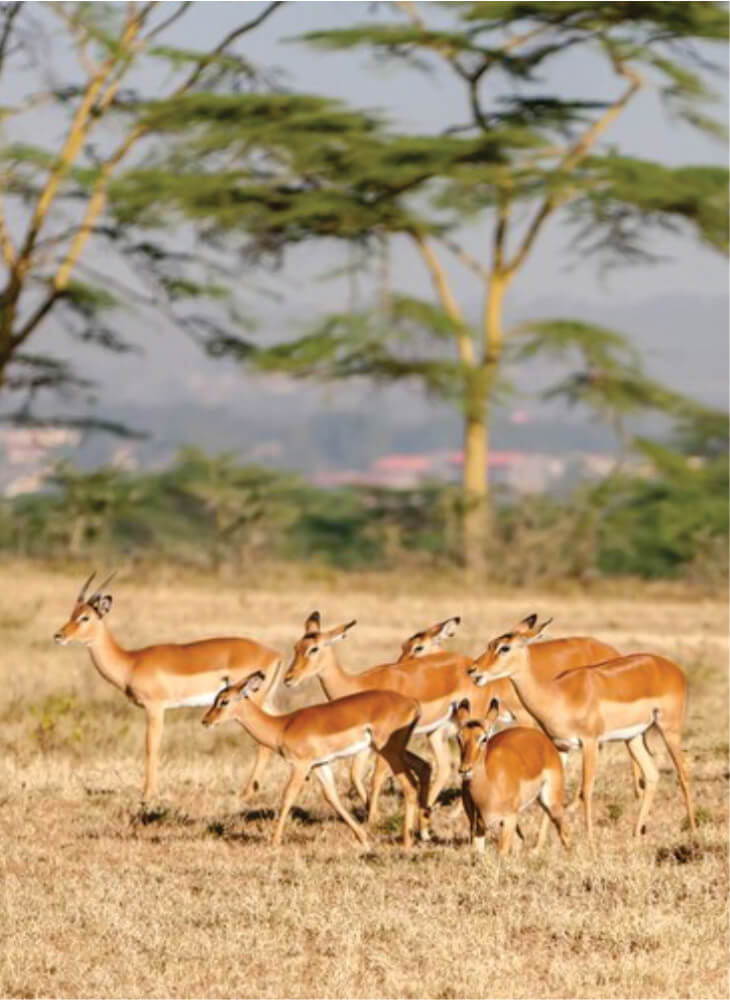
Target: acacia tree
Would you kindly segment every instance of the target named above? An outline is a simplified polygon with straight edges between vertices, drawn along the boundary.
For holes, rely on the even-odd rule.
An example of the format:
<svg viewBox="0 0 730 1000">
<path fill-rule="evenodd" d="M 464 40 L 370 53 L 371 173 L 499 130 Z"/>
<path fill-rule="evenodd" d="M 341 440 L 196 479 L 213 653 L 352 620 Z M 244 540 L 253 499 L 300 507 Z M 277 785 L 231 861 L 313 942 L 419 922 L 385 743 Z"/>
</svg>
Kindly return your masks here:
<svg viewBox="0 0 730 1000">
<path fill-rule="evenodd" d="M 0 77 L 6 102 L 0 109 L 3 145 L 0 149 L 0 388 L 6 413 L 16 420 L 33 420 L 36 397 L 48 390 L 70 394 L 88 389 L 91 382 L 53 351 L 32 348 L 51 318 L 75 338 L 116 352 L 132 349 L 115 322 L 108 322 L 110 310 L 133 305 L 154 311 L 191 333 L 216 326 L 215 314 L 199 309 L 200 300 L 226 298 L 231 320 L 238 316 L 232 282 L 225 288 L 226 264 L 209 244 L 192 253 L 178 235 L 155 226 L 154 212 L 148 212 L 143 236 L 129 218 L 121 219 L 110 199 L 111 188 L 129 166 L 137 166 L 155 152 L 145 120 L 150 103 L 162 99 L 173 110 L 177 101 L 226 89 L 265 95 L 270 89 L 265 75 L 236 50 L 236 44 L 270 17 L 281 4 L 272 2 L 247 11 L 220 41 L 205 51 L 186 51 L 166 41 L 190 13 L 192 3 L 70 3 L 28 4 L 0 3 Z M 52 61 L 54 50 L 76 58 L 73 67 L 62 80 Z M 63 420 L 114 431 L 124 430 L 107 420 Z"/>
<path fill-rule="evenodd" d="M 464 556 L 476 568 L 485 550 L 489 418 L 507 343 L 522 333 L 504 330 L 504 297 L 522 270 L 549 220 L 556 216 L 577 226 L 577 245 L 633 259 L 647 253 L 645 238 L 654 225 L 690 230 L 713 248 L 727 247 L 727 170 L 704 166 L 675 168 L 625 155 L 601 142 L 643 89 L 654 86 L 673 112 L 700 129 L 717 128 L 701 111 L 706 97 L 706 44 L 727 39 L 727 11 L 715 3 L 560 3 L 396 4 L 401 21 L 375 22 L 305 36 L 314 45 L 331 48 L 364 47 L 421 69 L 442 62 L 464 88 L 464 117 L 436 136 L 396 133 L 353 113 L 347 129 L 339 131 L 336 108 L 318 107 L 318 142 L 302 137 L 253 173 L 249 152 L 242 148 L 239 169 L 222 176 L 216 165 L 222 149 L 230 150 L 230 136 L 190 105 L 187 128 L 197 129 L 196 158 L 169 199 L 194 219 L 200 211 L 221 232 L 245 230 L 258 258 L 317 237 L 357 242 L 371 261 L 390 239 L 407 244 L 420 256 L 433 284 L 435 300 L 401 295 L 391 286 L 382 291 L 374 308 L 330 316 L 314 330 L 258 352 L 234 335 L 209 338 L 211 351 L 236 353 L 265 367 L 321 377 L 368 376 L 381 379 L 420 378 L 429 389 L 460 403 L 463 413 Z M 612 71 L 616 93 L 565 97 L 545 88 L 539 75 L 582 48 Z M 446 262 L 449 257 L 466 267 L 483 298 L 481 319 L 472 324 L 454 290 Z M 577 327 L 565 321 L 537 329 L 539 346 L 566 348 Z M 484 254 L 471 256 L 459 241 L 459 226 L 466 220 L 482 223 Z M 191 188 L 207 179 L 210 195 L 203 202 L 188 195 Z M 168 133 L 177 127 L 170 116 L 155 123 Z M 574 343 L 582 350 L 587 342 L 583 325 Z"/>
</svg>

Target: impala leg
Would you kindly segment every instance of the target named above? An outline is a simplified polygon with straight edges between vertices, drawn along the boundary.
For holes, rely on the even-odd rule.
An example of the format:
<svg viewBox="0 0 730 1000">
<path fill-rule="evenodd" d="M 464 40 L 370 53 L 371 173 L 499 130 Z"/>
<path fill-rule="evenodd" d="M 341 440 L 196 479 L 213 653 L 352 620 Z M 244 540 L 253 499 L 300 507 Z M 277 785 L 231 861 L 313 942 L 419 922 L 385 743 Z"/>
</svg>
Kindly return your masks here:
<svg viewBox="0 0 730 1000">
<path fill-rule="evenodd" d="M 146 751 L 145 781 L 143 793 L 143 801 L 153 800 L 158 794 L 158 771 L 160 747 L 164 720 L 164 708 L 158 705 L 150 705 L 145 708 L 147 718 L 145 747 Z"/>
<path fill-rule="evenodd" d="M 272 846 L 280 846 L 284 827 L 288 815 L 306 779 L 309 770 L 308 766 L 294 766 L 292 770 L 282 798 L 279 817 L 272 840 Z"/>
<path fill-rule="evenodd" d="M 473 848 L 476 853 L 482 854 L 485 852 L 486 836 L 486 825 L 482 815 L 474 806 L 473 837 Z"/>
<path fill-rule="evenodd" d="M 405 760 L 416 783 L 418 788 L 418 832 L 420 839 L 426 841 L 430 839 L 430 823 L 431 811 L 429 805 L 429 790 L 432 770 L 430 764 L 418 755 L 406 749 L 404 753 Z"/>
<path fill-rule="evenodd" d="M 419 758 L 407 751 L 406 746 L 412 732 L 412 726 L 393 732 L 382 748 L 378 748 L 378 754 L 385 760 L 401 786 L 405 800 L 405 817 L 403 835 L 403 845 L 407 850 L 411 845 L 411 832 L 415 827 L 415 823 L 417 812 L 418 794 L 421 790 L 422 786 L 414 771 L 413 760 Z"/>
<path fill-rule="evenodd" d="M 503 857 L 509 855 L 512 846 L 513 838 L 517 824 L 517 814 L 511 814 L 503 818 L 499 842 L 499 855 Z"/>
<path fill-rule="evenodd" d="M 370 750 L 366 749 L 355 755 L 353 759 L 351 770 L 351 782 L 354 787 L 364 806 L 368 809 L 369 801 L 364 779 L 370 757 Z"/>
<path fill-rule="evenodd" d="M 570 812 L 574 811 L 580 804 L 582 796 L 582 789 L 580 781 L 577 785 L 575 793 L 570 803 L 566 805 L 566 810 Z M 559 755 L 564 775 L 567 773 L 567 768 L 569 757 L 569 753 L 566 751 L 560 751 Z"/>
<path fill-rule="evenodd" d="M 472 846 L 474 841 L 476 826 L 476 809 L 471 794 L 468 782 L 462 782 L 462 801 L 469 825 L 469 841 Z"/>
<path fill-rule="evenodd" d="M 584 813 L 588 839 L 591 852 L 595 854 L 595 844 L 593 830 L 592 799 L 598 752 L 598 743 L 594 740 L 584 740 L 582 746 L 582 779 L 581 796 L 583 800 Z"/>
<path fill-rule="evenodd" d="M 378 799 L 384 782 L 390 772 L 387 762 L 378 754 L 376 761 L 374 772 L 371 785 L 371 791 L 368 806 L 368 825 L 373 825 L 377 818 Z"/>
<path fill-rule="evenodd" d="M 336 786 L 332 770 L 329 765 L 322 765 L 313 770 L 320 783 L 325 797 L 328 802 L 355 834 L 362 846 L 366 848 L 370 847 L 366 832 L 345 808 L 340 799 Z"/>
<path fill-rule="evenodd" d="M 676 770 L 684 797 L 690 829 L 692 836 L 696 836 L 697 829 L 689 773 L 681 746 L 679 732 L 666 730 L 657 724 Z"/>
<path fill-rule="evenodd" d="M 451 771 L 451 757 L 446 727 L 442 726 L 429 735 L 428 739 L 435 757 L 436 767 L 429 794 L 429 806 L 433 806 L 436 802 L 440 793 L 448 781 Z"/>
<path fill-rule="evenodd" d="M 626 742 L 633 759 L 640 769 L 643 778 L 644 788 L 638 817 L 634 832 L 635 837 L 646 832 L 646 821 L 654 797 L 659 776 L 658 769 L 644 742 L 643 733 Z"/>
<path fill-rule="evenodd" d="M 535 846 L 533 849 L 533 853 L 539 853 L 544 846 L 550 821 L 550 817 L 546 809 L 541 820 L 537 841 Z"/>
<path fill-rule="evenodd" d="M 570 841 L 564 826 L 563 817 L 564 810 L 563 803 L 564 786 L 562 773 L 555 776 L 554 784 L 548 781 L 541 791 L 538 800 L 544 812 L 535 852 L 540 851 L 545 841 L 550 820 L 554 825 L 561 842 L 566 849 L 570 847 Z"/>
<path fill-rule="evenodd" d="M 266 769 L 275 752 L 262 744 L 257 744 L 256 756 L 253 768 L 245 787 L 241 797 L 241 802 L 245 801 L 254 793 L 259 791 L 261 777 Z"/>
<path fill-rule="evenodd" d="M 643 773 L 637 762 L 632 756 L 631 760 L 632 770 L 632 780 L 635 799 L 640 799 L 644 785 L 642 784 L 643 780 Z M 645 747 L 648 753 L 650 752 L 645 743 Z"/>
</svg>

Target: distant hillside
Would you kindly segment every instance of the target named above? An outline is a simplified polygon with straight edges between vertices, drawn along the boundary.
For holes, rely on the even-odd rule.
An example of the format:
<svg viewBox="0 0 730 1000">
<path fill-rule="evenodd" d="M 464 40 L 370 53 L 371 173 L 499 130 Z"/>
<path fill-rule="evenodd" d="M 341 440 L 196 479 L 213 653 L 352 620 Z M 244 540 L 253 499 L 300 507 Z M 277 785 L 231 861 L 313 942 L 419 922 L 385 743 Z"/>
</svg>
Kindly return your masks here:
<svg viewBox="0 0 730 1000">
<path fill-rule="evenodd" d="M 252 376 L 228 362 L 215 362 L 203 356 L 193 344 L 172 334 L 146 330 L 136 336 L 145 352 L 143 360 L 136 356 L 113 358 L 98 351 L 91 361 L 92 374 L 100 381 L 98 414 L 150 432 L 147 440 L 124 447 L 124 458 L 144 466 L 162 464 L 183 444 L 196 444 L 208 451 L 233 450 L 248 460 L 296 470 L 311 477 L 335 469 L 362 469 L 384 454 L 429 452 L 460 447 L 460 421 L 457 413 L 406 385 L 381 390 L 358 382 L 325 386 Z M 728 304 L 725 298 L 702 299 L 684 293 L 627 304 L 612 302 L 608 306 L 548 299 L 534 300 L 510 318 L 510 323 L 530 317 L 579 316 L 626 332 L 642 351 L 649 374 L 714 407 L 727 407 L 728 337 Z M 608 429 L 556 404 L 546 405 L 530 397 L 559 374 L 540 361 L 510 373 L 518 391 L 495 415 L 492 444 L 497 449 L 564 454 L 575 452 L 607 452 L 614 442 Z M 120 442 L 103 434 L 84 438 L 76 454 L 80 463 L 90 466 L 113 459 Z M 80 349 L 72 344 L 71 356 Z"/>
</svg>

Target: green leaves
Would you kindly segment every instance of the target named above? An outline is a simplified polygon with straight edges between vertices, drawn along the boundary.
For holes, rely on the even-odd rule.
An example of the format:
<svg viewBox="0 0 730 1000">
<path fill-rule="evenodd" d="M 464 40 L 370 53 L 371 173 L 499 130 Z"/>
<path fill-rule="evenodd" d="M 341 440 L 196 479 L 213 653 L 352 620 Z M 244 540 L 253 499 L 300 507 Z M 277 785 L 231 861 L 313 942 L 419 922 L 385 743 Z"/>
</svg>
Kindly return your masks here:
<svg viewBox="0 0 730 1000">
<path fill-rule="evenodd" d="M 653 162 L 611 154 L 591 157 L 579 174 L 582 192 L 576 202 L 575 217 L 582 225 L 581 240 L 590 249 L 628 254 L 640 251 L 648 225 L 672 226 L 679 222 L 688 223 L 700 238 L 715 249 L 728 252 L 728 171 L 722 167 L 696 165 L 672 168 Z"/>
</svg>

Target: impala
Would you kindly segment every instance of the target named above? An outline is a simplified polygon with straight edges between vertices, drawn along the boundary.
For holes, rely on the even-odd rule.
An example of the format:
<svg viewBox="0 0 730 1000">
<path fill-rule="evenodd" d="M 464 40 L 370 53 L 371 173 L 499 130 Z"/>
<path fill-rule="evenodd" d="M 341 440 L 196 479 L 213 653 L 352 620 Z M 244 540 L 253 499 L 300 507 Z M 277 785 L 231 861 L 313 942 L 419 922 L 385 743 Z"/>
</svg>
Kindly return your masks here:
<svg viewBox="0 0 730 1000">
<path fill-rule="evenodd" d="M 432 781 L 428 805 L 435 802 L 449 775 L 451 765 L 447 727 L 454 707 L 463 697 L 478 694 L 467 672 L 473 659 L 459 654 L 441 652 L 400 661 L 396 664 L 375 667 L 357 675 L 348 673 L 341 667 L 332 646 L 346 637 L 355 620 L 323 632 L 319 626 L 320 618 L 315 611 L 308 620 L 306 633 L 295 645 L 293 659 L 284 677 L 284 685 L 294 686 L 308 677 L 318 676 L 328 698 L 332 699 L 366 690 L 381 690 L 394 691 L 417 700 L 421 707 L 421 716 L 415 732 L 427 735 L 436 760 L 436 774 Z M 492 686 L 481 695 L 488 700 L 498 698 L 504 718 L 524 719 L 527 724 L 532 721 L 509 685 L 503 682 Z M 373 822 L 376 816 L 378 793 L 387 773 L 385 764 L 380 758 L 376 764 L 369 804 L 369 821 Z M 428 836 L 428 829 L 423 829 L 424 837 Z"/>
<path fill-rule="evenodd" d="M 564 776 L 560 756 L 554 744 L 544 732 L 536 728 L 511 727 L 491 736 L 499 711 L 496 700 L 492 701 L 484 721 L 472 718 L 470 702 L 466 699 L 459 704 L 454 717 L 457 725 L 461 760 L 459 769 L 463 782 L 462 791 L 464 806 L 470 825 L 470 839 L 477 850 L 483 852 L 486 828 L 501 823 L 499 854 L 509 855 L 515 829 L 522 838 L 517 822 L 519 812 L 537 800 L 545 811 L 534 851 L 539 851 L 545 843 L 549 821 L 553 822 L 563 845 L 567 848 L 569 843 L 563 824 L 563 804 Z"/>
<path fill-rule="evenodd" d="M 460 617 L 456 616 L 440 622 L 414 634 L 402 644 L 401 653 L 397 662 L 402 662 L 412 657 L 424 655 L 438 649 L 441 642 L 453 636 L 460 621 Z M 259 790 L 261 778 L 273 755 L 273 751 L 260 742 L 256 747 L 256 754 L 253 768 L 242 797 L 243 802 L 253 793 Z M 352 757 L 351 782 L 362 802 L 367 807 L 369 798 L 364 783 L 365 774 L 371 754 L 370 749 L 366 749 Z M 306 619 L 304 627 L 305 634 L 321 630 L 321 619 L 319 613 L 315 611 Z"/>
<path fill-rule="evenodd" d="M 621 657 L 593 666 L 568 670 L 550 681 L 543 681 L 532 666 L 530 643 L 541 636 L 549 621 L 536 627 L 536 616 L 530 616 L 509 632 L 494 639 L 469 670 L 478 685 L 509 678 L 529 711 L 535 716 L 560 749 L 582 748 L 582 774 L 581 793 L 589 842 L 593 849 L 592 796 L 599 744 L 611 741 L 625 741 L 643 776 L 644 788 L 634 835 L 645 832 L 647 819 L 658 781 L 658 769 L 645 744 L 645 736 L 650 727 L 656 727 L 662 736 L 676 770 L 683 793 L 691 832 L 696 830 L 689 778 L 680 743 L 686 707 L 686 678 L 679 666 L 660 656 L 644 653 Z"/>
<path fill-rule="evenodd" d="M 77 641 L 87 647 L 94 665 L 103 678 L 146 711 L 146 767 L 143 800 L 155 798 L 158 790 L 158 765 L 165 710 L 173 708 L 210 705 L 217 694 L 228 682 L 238 680 L 258 669 L 266 675 L 268 683 L 260 688 L 260 701 L 264 701 L 275 681 L 282 663 L 279 653 L 249 638 L 212 638 L 183 644 L 175 643 L 158 644 L 132 650 L 123 648 L 116 640 L 105 620 L 112 606 L 112 596 L 103 591 L 112 578 L 113 573 L 89 595 L 87 590 L 96 574 L 92 572 L 77 597 L 68 620 L 54 636 L 56 642 L 62 645 Z"/>
<path fill-rule="evenodd" d="M 291 766 L 290 777 L 284 792 L 273 840 L 275 847 L 280 844 L 286 819 L 309 773 L 313 770 L 320 782 L 326 799 L 354 833 L 364 848 L 369 848 L 369 841 L 364 829 L 344 807 L 339 797 L 330 764 L 337 758 L 352 756 L 368 745 L 385 761 L 402 786 L 406 804 L 403 834 L 404 847 L 409 848 L 418 806 L 426 813 L 430 767 L 424 760 L 407 750 L 407 743 L 419 719 L 420 709 L 416 701 L 388 691 L 363 692 L 282 715 L 269 715 L 249 699 L 264 681 L 264 675 L 257 672 L 238 684 L 225 687 L 218 695 L 202 721 L 205 726 L 213 726 L 230 719 L 237 721 L 256 740 L 282 756 Z"/>
</svg>

